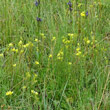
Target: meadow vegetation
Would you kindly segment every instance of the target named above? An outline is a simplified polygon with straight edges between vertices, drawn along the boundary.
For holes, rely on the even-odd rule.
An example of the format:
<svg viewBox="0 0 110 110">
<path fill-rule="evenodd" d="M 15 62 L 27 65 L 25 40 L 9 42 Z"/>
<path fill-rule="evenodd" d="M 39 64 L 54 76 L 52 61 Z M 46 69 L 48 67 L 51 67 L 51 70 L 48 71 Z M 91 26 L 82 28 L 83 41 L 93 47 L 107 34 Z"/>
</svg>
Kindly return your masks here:
<svg viewBox="0 0 110 110">
<path fill-rule="evenodd" d="M 0 0 L 0 110 L 110 110 L 110 1 L 108 0 L 44 0 L 40 0 L 36 1 L 32 0 Z"/>
</svg>

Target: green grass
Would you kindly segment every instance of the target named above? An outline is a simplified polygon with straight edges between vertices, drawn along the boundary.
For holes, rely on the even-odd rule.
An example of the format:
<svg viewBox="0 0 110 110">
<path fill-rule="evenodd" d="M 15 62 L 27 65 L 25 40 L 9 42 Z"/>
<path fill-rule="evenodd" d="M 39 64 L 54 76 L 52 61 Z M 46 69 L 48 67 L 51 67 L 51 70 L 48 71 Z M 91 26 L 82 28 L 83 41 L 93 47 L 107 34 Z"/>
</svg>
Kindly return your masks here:
<svg viewBox="0 0 110 110">
<path fill-rule="evenodd" d="M 67 4 L 70 1 L 66 0 L 41 0 L 39 5 L 36 8 L 34 0 L 24 0 L 20 1 L 16 0 L 0 0 L 0 106 L 1 106 L 0 110 L 9 110 L 7 109 L 16 110 L 109 110 L 110 108 L 110 69 L 110 55 L 110 41 L 105 39 L 107 35 L 110 31 L 110 0 L 87 0 L 83 1 L 77 0 L 72 1 L 72 9 L 71 13 Z M 81 14 L 84 10 L 85 14 L 88 10 L 88 16 L 81 16 Z M 35 17 L 40 17 L 43 21 L 38 22 Z M 10 91 L 14 93 L 7 95 L 5 94 Z M 110 35 L 108 34 L 108 38 L 110 38 Z M 80 6 L 79 4 L 83 4 Z"/>
</svg>

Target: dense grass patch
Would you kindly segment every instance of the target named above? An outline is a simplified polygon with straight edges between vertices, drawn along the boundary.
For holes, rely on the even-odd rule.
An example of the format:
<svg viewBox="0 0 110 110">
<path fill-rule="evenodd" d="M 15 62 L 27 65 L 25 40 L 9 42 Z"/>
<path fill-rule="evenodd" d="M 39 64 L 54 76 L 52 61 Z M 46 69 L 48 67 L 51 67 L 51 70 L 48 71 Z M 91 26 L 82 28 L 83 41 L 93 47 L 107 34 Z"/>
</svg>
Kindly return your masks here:
<svg viewBox="0 0 110 110">
<path fill-rule="evenodd" d="M 28 0 L 24 0 L 20 1 L 16 0 L 0 0 L 0 63 L 0 102 L 1 110 L 5 110 L 9 109 L 14 110 L 110 110 L 110 83 L 109 85 L 110 77 L 110 35 L 110 0 L 86 0 L 82 1 L 78 0 L 42 0 L 38 1 Z"/>
</svg>

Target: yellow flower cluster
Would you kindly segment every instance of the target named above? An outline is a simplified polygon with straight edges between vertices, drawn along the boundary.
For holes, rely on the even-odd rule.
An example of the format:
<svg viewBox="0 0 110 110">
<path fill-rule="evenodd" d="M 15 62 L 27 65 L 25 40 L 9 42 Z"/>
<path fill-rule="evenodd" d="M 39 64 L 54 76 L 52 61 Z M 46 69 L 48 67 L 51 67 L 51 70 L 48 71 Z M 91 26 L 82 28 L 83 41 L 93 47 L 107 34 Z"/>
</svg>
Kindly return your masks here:
<svg viewBox="0 0 110 110">
<path fill-rule="evenodd" d="M 76 56 L 80 56 L 82 52 L 81 53 L 80 48 L 79 46 L 76 50 Z"/>
<path fill-rule="evenodd" d="M 90 41 L 87 36 L 86 38 L 85 36 L 84 40 L 86 44 L 90 44 Z"/>
<path fill-rule="evenodd" d="M 31 93 L 35 95 L 39 95 L 37 94 L 39 93 L 33 90 L 31 90 Z"/>
<path fill-rule="evenodd" d="M 50 53 L 49 58 L 52 58 L 52 54 L 51 55 Z"/>
<path fill-rule="evenodd" d="M 60 60 L 64 59 L 63 58 L 64 53 L 63 52 L 61 49 L 57 55 L 57 59 Z"/>
<path fill-rule="evenodd" d="M 83 12 L 85 11 L 81 12 L 81 16 L 84 17 L 86 16 L 85 12 Z"/>
<path fill-rule="evenodd" d="M 12 48 L 11 51 L 14 52 L 18 53 L 18 49 Z"/>
<path fill-rule="evenodd" d="M 13 92 L 11 91 L 7 91 L 9 92 L 6 92 L 7 97 L 8 96 L 13 94 Z"/>
</svg>

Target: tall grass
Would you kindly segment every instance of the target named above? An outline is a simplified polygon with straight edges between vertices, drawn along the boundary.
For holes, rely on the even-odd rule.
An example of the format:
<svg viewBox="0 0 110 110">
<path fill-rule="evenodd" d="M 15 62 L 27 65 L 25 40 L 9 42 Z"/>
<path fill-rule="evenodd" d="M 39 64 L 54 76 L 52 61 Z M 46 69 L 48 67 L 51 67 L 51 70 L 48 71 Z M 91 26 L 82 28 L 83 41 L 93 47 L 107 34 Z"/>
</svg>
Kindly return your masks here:
<svg viewBox="0 0 110 110">
<path fill-rule="evenodd" d="M 7 109 L 16 110 L 110 110 L 110 83 L 109 85 L 110 77 L 110 61 L 109 63 L 110 57 L 109 58 L 110 50 L 110 43 L 109 39 L 110 37 L 109 33 L 110 25 L 110 4 L 109 0 L 86 0 L 82 1 L 78 0 L 71 0 L 70 2 L 67 0 L 40 0 L 40 4 L 35 5 L 36 1 L 32 0 L 24 0 L 20 1 L 16 0 L 0 0 L 0 66 L 0 100 L 1 110 L 9 110 Z M 69 3 L 73 4 L 70 7 Z"/>
</svg>

